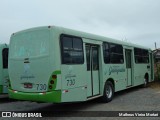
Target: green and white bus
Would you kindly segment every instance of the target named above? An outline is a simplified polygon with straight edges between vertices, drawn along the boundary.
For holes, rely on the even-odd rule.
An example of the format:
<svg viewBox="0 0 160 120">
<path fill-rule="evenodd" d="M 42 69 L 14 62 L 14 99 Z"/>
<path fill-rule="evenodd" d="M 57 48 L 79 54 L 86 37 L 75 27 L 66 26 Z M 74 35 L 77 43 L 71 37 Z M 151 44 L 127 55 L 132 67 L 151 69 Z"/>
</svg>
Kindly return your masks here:
<svg viewBox="0 0 160 120">
<path fill-rule="evenodd" d="M 9 97 L 14 99 L 23 100 L 43 102 L 51 102 L 55 103 L 68 102 L 85 101 L 99 97 L 102 97 L 103 102 L 108 102 L 112 100 L 114 93 L 115 92 L 136 86 L 144 84 L 145 85 L 149 82 L 153 81 L 153 57 L 151 49 L 137 45 L 104 37 L 68 29 L 60 27 L 52 26 L 47 26 L 45 27 L 41 27 L 33 28 L 25 30 L 12 34 L 10 41 L 9 58 L 9 74 L 10 78 L 9 93 Z"/>
<path fill-rule="evenodd" d="M 8 83 L 9 79 L 8 72 L 8 45 L 6 44 L 0 44 L 0 49 L 1 53 L 0 58 L 0 94 L 8 93 Z"/>
</svg>

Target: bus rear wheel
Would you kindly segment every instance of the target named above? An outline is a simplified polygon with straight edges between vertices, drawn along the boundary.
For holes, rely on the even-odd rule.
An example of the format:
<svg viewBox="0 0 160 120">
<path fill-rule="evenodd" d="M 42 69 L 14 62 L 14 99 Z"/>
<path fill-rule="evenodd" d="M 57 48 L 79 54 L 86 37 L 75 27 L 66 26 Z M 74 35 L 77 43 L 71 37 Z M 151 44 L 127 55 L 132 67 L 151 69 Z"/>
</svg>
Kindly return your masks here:
<svg viewBox="0 0 160 120">
<path fill-rule="evenodd" d="M 106 103 L 112 101 L 112 99 L 114 95 L 114 88 L 112 82 L 108 81 L 105 83 L 104 90 L 102 100 L 102 101 Z"/>
</svg>

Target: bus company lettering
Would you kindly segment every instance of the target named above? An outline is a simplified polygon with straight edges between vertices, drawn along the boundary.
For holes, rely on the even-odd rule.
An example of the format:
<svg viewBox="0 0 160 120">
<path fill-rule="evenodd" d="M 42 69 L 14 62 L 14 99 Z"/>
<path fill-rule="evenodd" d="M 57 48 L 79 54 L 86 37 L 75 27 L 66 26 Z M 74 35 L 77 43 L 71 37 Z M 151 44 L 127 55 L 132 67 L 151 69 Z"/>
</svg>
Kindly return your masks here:
<svg viewBox="0 0 160 120">
<path fill-rule="evenodd" d="M 35 77 L 32 73 L 30 69 L 30 65 L 29 64 L 25 64 L 24 67 L 24 71 L 20 77 L 21 81 L 23 79 L 28 79 L 26 80 L 30 79 L 34 79 Z"/>
<path fill-rule="evenodd" d="M 76 77 L 76 75 L 68 74 L 65 76 L 65 79 L 72 78 L 72 77 Z"/>
<path fill-rule="evenodd" d="M 124 67 L 116 66 L 111 66 L 109 69 L 109 75 L 111 75 L 113 73 L 117 73 L 118 75 L 118 72 L 125 72 L 125 68 Z"/>
<path fill-rule="evenodd" d="M 34 79 L 36 77 L 32 75 L 31 76 L 27 76 L 23 75 L 19 78 L 22 80 L 23 79 L 28 79 L 26 80 L 30 79 Z"/>
</svg>

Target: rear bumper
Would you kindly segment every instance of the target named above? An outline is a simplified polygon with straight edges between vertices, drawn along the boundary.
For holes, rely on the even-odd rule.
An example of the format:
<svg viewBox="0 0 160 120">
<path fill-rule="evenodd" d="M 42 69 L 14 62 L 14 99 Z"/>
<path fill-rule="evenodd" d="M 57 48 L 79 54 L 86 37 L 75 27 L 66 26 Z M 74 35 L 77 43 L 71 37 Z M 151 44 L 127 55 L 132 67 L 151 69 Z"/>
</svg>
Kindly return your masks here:
<svg viewBox="0 0 160 120">
<path fill-rule="evenodd" d="M 34 101 L 39 102 L 47 102 L 60 103 L 61 101 L 61 91 L 54 91 L 42 93 L 28 93 L 16 91 L 10 89 L 8 90 L 9 96 L 9 98 L 20 100 Z"/>
</svg>

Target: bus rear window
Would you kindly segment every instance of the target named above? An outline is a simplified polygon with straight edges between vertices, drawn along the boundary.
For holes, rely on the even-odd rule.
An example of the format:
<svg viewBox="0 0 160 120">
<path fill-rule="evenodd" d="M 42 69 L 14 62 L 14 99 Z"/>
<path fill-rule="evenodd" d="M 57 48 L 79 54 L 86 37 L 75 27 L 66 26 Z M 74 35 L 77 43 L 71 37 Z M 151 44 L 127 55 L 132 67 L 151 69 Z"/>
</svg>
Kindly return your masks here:
<svg viewBox="0 0 160 120">
<path fill-rule="evenodd" d="M 25 58 L 30 57 L 43 56 L 48 54 L 49 50 L 49 33 L 46 31 L 39 31 L 41 30 L 37 31 L 29 32 L 18 34 L 14 36 L 13 37 L 11 41 L 11 46 L 10 44 L 11 48 L 10 49 L 12 59 L 13 58 Z"/>
</svg>

